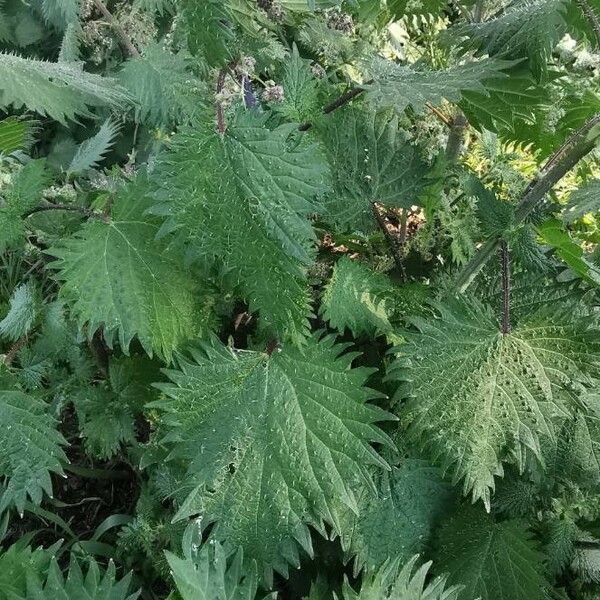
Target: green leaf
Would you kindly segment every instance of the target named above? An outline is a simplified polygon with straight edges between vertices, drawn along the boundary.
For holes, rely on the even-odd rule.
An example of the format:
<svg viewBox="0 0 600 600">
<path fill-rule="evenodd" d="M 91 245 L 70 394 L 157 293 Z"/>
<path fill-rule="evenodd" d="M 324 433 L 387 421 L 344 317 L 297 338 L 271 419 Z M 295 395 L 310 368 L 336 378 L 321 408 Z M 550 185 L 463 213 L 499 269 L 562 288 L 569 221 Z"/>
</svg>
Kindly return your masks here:
<svg viewBox="0 0 600 600">
<path fill-rule="evenodd" d="M 88 117 L 92 116 L 91 107 L 120 107 L 130 101 L 124 90 L 111 78 L 84 72 L 78 64 L 64 63 L 54 63 L 45 61 L 23 58 L 17 55 L 0 52 L 0 107 L 5 109 L 12 106 L 16 110 L 25 107 L 42 115 L 46 115 L 64 124 L 69 120 L 73 121 L 79 116 Z"/>
<path fill-rule="evenodd" d="M 53 549 L 45 550 L 40 547 L 33 550 L 30 546 L 26 545 L 20 541 L 10 546 L 6 551 L 0 551 L 0 598 L 10 600 L 19 600 L 26 597 L 26 591 L 27 579 L 34 573 L 42 576 L 47 572 L 52 556 Z"/>
<path fill-rule="evenodd" d="M 156 210 L 170 215 L 165 228 L 181 228 L 194 255 L 206 262 L 212 260 L 228 270 L 228 284 L 249 302 L 250 310 L 260 312 L 261 326 L 277 337 L 300 341 L 306 332 L 309 303 L 306 269 L 312 262 L 315 234 L 307 217 L 319 209 L 315 197 L 326 189 L 328 174 L 321 154 L 316 146 L 294 137 L 296 125 L 282 125 L 270 131 L 265 124 L 268 116 L 249 111 L 239 113 L 231 120 L 223 137 L 216 132 L 213 124 L 197 124 L 181 131 L 174 139 L 170 151 L 156 170 L 155 178 L 165 205 Z"/>
<path fill-rule="evenodd" d="M 194 558 L 181 559 L 169 552 L 165 552 L 177 588 L 183 600 L 254 600 L 257 592 L 257 581 L 256 564 L 252 562 L 250 567 L 244 568 L 243 555 L 241 549 L 229 561 L 222 546 L 218 543 L 204 544 Z"/>
<path fill-rule="evenodd" d="M 284 74 L 281 83 L 284 90 L 284 101 L 280 104 L 274 106 L 275 110 L 291 121 L 301 123 L 314 121 L 321 114 L 322 109 L 319 97 L 319 82 L 312 73 L 310 65 L 311 61 L 301 57 L 297 47 L 294 42 L 291 55 L 286 61 Z"/>
<path fill-rule="evenodd" d="M 27 162 L 12 178 L 11 183 L 5 195 L 8 204 L 13 204 L 19 207 L 23 212 L 37 205 L 44 188 L 48 186 L 51 180 L 50 174 L 47 168 L 45 159 L 38 159 Z"/>
<path fill-rule="evenodd" d="M 157 367 L 147 359 L 135 357 L 110 360 L 108 376 L 108 385 L 83 388 L 76 390 L 73 399 L 79 423 L 80 430 L 88 452 L 103 460 L 110 459 L 118 452 L 122 444 L 135 444 L 136 440 L 135 418 L 142 413 L 144 405 L 156 397 L 156 390 L 152 389 L 150 382 L 156 379 Z"/>
<path fill-rule="evenodd" d="M 529 74 L 519 71 L 509 73 L 510 77 L 493 78 L 485 81 L 485 92 L 469 91 L 463 91 L 460 106 L 468 118 L 470 124 L 481 130 L 485 129 L 496 132 L 503 137 L 512 141 L 530 142 L 529 129 L 522 127 L 534 125 L 550 108 L 551 100 L 546 87 L 535 82 Z"/>
<path fill-rule="evenodd" d="M 415 553 L 423 551 L 440 516 L 452 505 L 454 496 L 449 485 L 442 481 L 439 471 L 423 460 L 405 459 L 399 467 L 393 467 L 391 472 L 381 472 L 375 476 L 377 492 L 365 488 L 358 501 L 358 516 L 347 509 L 342 525 L 341 543 L 347 555 L 355 557 L 355 572 L 364 567 L 366 571 L 371 572 L 380 569 L 389 558 L 393 557 L 401 563 L 408 562 Z"/>
<path fill-rule="evenodd" d="M 189 70 L 190 56 L 184 51 L 174 54 L 169 52 L 159 43 L 146 46 L 142 56 L 127 60 L 123 65 L 118 75 L 119 81 L 130 93 L 136 104 L 136 117 L 142 122 L 146 122 L 152 125 L 165 127 L 171 124 L 187 120 L 203 106 L 202 97 L 199 91 L 202 85 Z"/>
<path fill-rule="evenodd" d="M 78 145 L 77 150 L 67 170 L 68 175 L 80 175 L 91 169 L 96 168 L 114 144 L 116 138 L 120 131 L 120 125 L 108 118 L 102 125 L 99 130 L 95 135 Z"/>
<path fill-rule="evenodd" d="M 63 35 L 58 60 L 60 62 L 76 62 L 80 60 L 80 49 L 82 32 L 82 28 L 78 22 L 70 22 L 67 26 Z"/>
<path fill-rule="evenodd" d="M 175 12 L 176 0 L 134 0 L 133 5 L 135 9 L 138 9 L 153 13 L 159 13 L 161 16 L 166 13 L 171 14 Z"/>
<path fill-rule="evenodd" d="M 13 504 L 22 515 L 28 496 L 36 506 L 42 502 L 43 491 L 51 497 L 52 491 L 51 473 L 62 474 L 62 466 L 67 460 L 62 447 L 66 442 L 58 432 L 44 402 L 19 390 L 11 376 L 0 371 L 0 476 L 7 478 L 7 485 L 0 497 L 0 513 Z"/>
<path fill-rule="evenodd" d="M 9 117 L 0 121 L 0 154 L 10 154 L 18 150 L 24 151 L 31 145 L 34 126 L 34 122 L 26 119 L 14 117 Z"/>
<path fill-rule="evenodd" d="M 10 300 L 10 307 L 8 312 L 4 318 L 0 321 L 0 337 L 7 339 L 14 342 L 27 334 L 31 330 L 35 323 L 40 311 L 41 305 L 39 294 L 34 284 L 29 282 L 16 287 Z"/>
<path fill-rule="evenodd" d="M 104 338 L 111 347 L 116 336 L 123 351 L 127 353 L 132 339 L 136 336 L 149 355 L 156 353 L 169 361 L 174 350 L 206 325 L 199 318 L 199 286 L 183 267 L 183 260 L 178 251 L 166 244 L 155 240 L 159 227 L 157 220 L 145 214 L 152 202 L 145 177 L 140 175 L 137 180 L 122 187 L 115 195 L 111 219 L 92 219 L 75 235 L 47 251 L 58 259 L 50 265 L 57 270 L 56 277 L 61 283 L 59 294 L 70 306 L 80 328 L 86 327 L 88 337 L 102 326 Z"/>
<path fill-rule="evenodd" d="M 584 256 L 584 251 L 580 244 L 576 243 L 572 238 L 560 220 L 556 219 L 549 219 L 537 227 L 537 231 L 544 243 L 552 246 L 556 253 L 571 269 L 575 273 L 579 276 L 588 281 L 596 284 L 600 284 L 600 269 Z"/>
<path fill-rule="evenodd" d="M 186 486 L 197 485 L 179 511 L 178 518 L 201 513 L 204 525 L 215 522 L 212 535 L 244 549 L 245 554 L 257 560 L 261 573 L 273 568 L 282 573 L 287 573 L 287 563 L 299 565 L 297 543 L 312 554 L 308 523 L 322 531 L 325 521 L 337 528 L 338 518 L 336 507 L 340 502 L 356 510 L 355 492 L 371 480 L 368 471 L 371 465 L 388 466 L 368 443 L 390 444 L 389 438 L 375 426 L 375 422 L 392 418 L 388 413 L 366 402 L 378 393 L 362 387 L 370 370 L 350 367 L 354 354 L 339 355 L 347 346 L 335 346 L 332 335 L 322 339 L 310 338 L 302 350 L 289 346 L 271 356 L 258 352 L 231 350 L 214 339 L 192 351 L 192 360 L 180 359 L 180 370 L 166 371 L 173 384 L 159 386 L 167 398 L 154 404 L 166 412 L 164 418 L 169 430 L 165 441 L 178 440 L 171 447 L 170 459 L 184 459 L 189 466 Z"/>
<path fill-rule="evenodd" d="M 76 559 L 72 558 L 68 574 L 65 579 L 55 558 L 52 560 L 46 582 L 42 584 L 42 579 L 35 572 L 31 572 L 27 582 L 27 600 L 134 600 L 139 597 L 139 592 L 130 595 L 128 591 L 131 583 L 131 572 L 118 582 L 116 578 L 116 568 L 113 560 L 109 561 L 108 568 L 104 572 L 94 559 L 90 559 L 87 569 L 83 571 Z"/>
<path fill-rule="evenodd" d="M 223 66 L 232 59 L 232 52 L 234 44 L 235 34 L 233 27 L 233 16 L 228 2 L 221 0 L 205 0 L 201 2 L 194 0 L 182 0 L 178 1 L 179 9 L 179 24 L 187 40 L 187 46 L 192 55 L 198 55 L 204 58 L 211 67 Z"/>
<path fill-rule="evenodd" d="M 514 226 L 514 206 L 509 202 L 499 199 L 495 192 L 485 187 L 479 180 L 474 177 L 469 177 L 467 194 L 471 195 L 477 199 L 477 214 L 482 231 L 486 237 L 498 237 L 503 236 L 510 232 Z"/>
<path fill-rule="evenodd" d="M 567 30 L 565 18 L 566 0 L 522 0 L 524 1 L 512 3 L 506 10 L 500 10 L 497 16 L 481 23 L 462 24 L 450 30 L 454 37 L 467 36 L 462 47 L 475 47 L 482 54 L 512 59 L 527 58 L 532 72 L 538 79 L 545 75 L 552 51 Z"/>
<path fill-rule="evenodd" d="M 379 108 L 393 107 L 399 114 L 409 107 L 418 113 L 423 113 L 428 105 L 440 105 L 444 99 L 450 102 L 460 102 L 463 92 L 468 91 L 486 94 L 487 81 L 492 80 L 496 87 L 503 71 L 515 63 L 489 58 L 450 67 L 445 70 L 436 71 L 418 70 L 410 66 L 400 65 L 388 60 L 378 58 L 371 64 L 371 73 L 374 83 L 366 86 L 369 98 Z"/>
<path fill-rule="evenodd" d="M 43 158 L 29 162 L 13 175 L 9 184 L 0 199 L 0 253 L 4 252 L 9 248 L 15 246 L 24 239 L 26 229 L 23 217 L 26 212 L 34 207 L 40 202 L 42 193 L 45 188 L 50 182 L 50 175 Z"/>
<path fill-rule="evenodd" d="M 562 220 L 566 223 L 571 223 L 589 213 L 596 213 L 600 212 L 600 179 L 594 179 L 582 185 L 569 195 L 569 201 L 562 215 Z"/>
<path fill-rule="evenodd" d="M 12 42 L 12 34 L 10 25 L 4 9 L 5 0 L 0 0 L 0 42 L 5 43 Z"/>
<path fill-rule="evenodd" d="M 76 23 L 79 18 L 81 0 L 42 0 L 42 12 L 47 22 L 61 29 L 65 29 L 69 24 Z"/>
<path fill-rule="evenodd" d="M 409 0 L 388 0 L 387 5 L 389 12 L 397 19 L 399 19 L 406 15 L 440 15 L 447 7 L 450 1 L 446 0 L 429 0 L 417 2 Z"/>
<path fill-rule="evenodd" d="M 386 276 L 374 273 L 368 266 L 344 256 L 335 265 L 332 276 L 325 289 L 321 304 L 322 317 L 342 334 L 347 327 L 354 336 L 364 335 L 373 336 L 390 331 L 392 327 L 388 317 L 391 294 L 391 283 Z"/>
<path fill-rule="evenodd" d="M 547 600 L 549 589 L 542 556 L 528 531 L 525 523 L 514 520 L 496 523 L 493 517 L 473 508 L 465 508 L 446 522 L 440 529 L 435 561 L 436 570 L 441 573 L 449 573 L 449 583 L 463 585 L 464 589 L 459 596 L 459 600 L 470 600 L 476 598 L 483 600 L 496 600 L 502 598 L 513 600 Z"/>
<path fill-rule="evenodd" d="M 581 532 L 574 522 L 569 517 L 562 519 L 554 518 L 548 523 L 545 538 L 547 541 L 544 548 L 544 552 L 547 558 L 546 561 L 551 574 L 560 574 L 568 566 L 572 559 L 574 551 L 574 543 Z"/>
<path fill-rule="evenodd" d="M 373 212 L 373 203 L 380 202 L 386 206 L 407 208 L 419 203 L 420 196 L 429 183 L 426 179 L 427 169 L 414 147 L 407 141 L 405 132 L 399 131 L 397 117 L 388 111 L 366 111 L 352 108 L 337 111 L 318 128 L 326 149 L 334 178 L 334 191 L 324 199 L 328 218 L 341 229 L 371 231 L 377 225 Z"/>
<path fill-rule="evenodd" d="M 561 433 L 558 466 L 560 473 L 585 488 L 593 488 L 600 483 L 600 395 L 594 391 L 583 395 L 582 402 L 584 410 L 577 411 L 573 417 L 566 422 Z"/>
<path fill-rule="evenodd" d="M 556 302 L 525 313 L 508 334 L 502 334 L 497 320 L 490 310 L 475 300 L 460 298 L 437 306 L 438 318 L 410 318 L 417 331 L 402 332 L 408 343 L 398 349 L 400 357 L 392 375 L 408 382 L 399 389 L 399 398 L 406 398 L 400 412 L 409 437 L 421 445 L 436 462 L 453 473 L 455 481 L 464 480 L 464 494 L 471 493 L 474 500 L 481 499 L 489 506 L 491 492 L 494 488 L 494 477 L 503 475 L 503 462 L 516 463 L 521 471 L 526 468 L 529 454 L 541 460 L 540 439 L 556 445 L 556 426 L 575 409 L 576 399 L 571 389 L 592 384 L 592 378 L 600 374 L 600 345 L 595 321 L 575 311 L 571 305 Z M 544 288 L 539 288 L 538 295 L 544 296 Z"/>
<path fill-rule="evenodd" d="M 343 600 L 458 600 L 461 586 L 446 587 L 447 576 L 440 576 L 425 584 L 432 563 L 428 562 L 424 564 L 415 571 L 414 570 L 419 555 L 413 557 L 404 565 L 398 560 L 392 560 L 383 565 L 378 572 L 363 579 L 362 585 L 359 594 L 352 589 L 347 580 L 344 581 L 343 594 Z"/>
<path fill-rule="evenodd" d="M 341 4 L 341 0 L 280 0 L 282 6 L 288 10 L 295 12 L 304 12 L 327 9 Z"/>
</svg>

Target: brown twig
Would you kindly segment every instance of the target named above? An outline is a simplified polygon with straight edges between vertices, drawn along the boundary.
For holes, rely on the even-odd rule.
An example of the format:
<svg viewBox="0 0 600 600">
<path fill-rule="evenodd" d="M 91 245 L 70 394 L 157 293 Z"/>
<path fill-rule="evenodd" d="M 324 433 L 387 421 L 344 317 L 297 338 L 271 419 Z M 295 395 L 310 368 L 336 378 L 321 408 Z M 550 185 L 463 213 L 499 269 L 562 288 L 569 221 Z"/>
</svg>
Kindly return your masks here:
<svg viewBox="0 0 600 600">
<path fill-rule="evenodd" d="M 136 58 L 140 58 L 140 53 L 134 45 L 131 39 L 107 8 L 105 4 L 100 0 L 94 0 L 94 3 L 98 10 L 100 11 L 119 39 L 122 45 L 130 56 Z"/>
<path fill-rule="evenodd" d="M 425 105 L 442 123 L 449 127 L 453 126 L 452 125 L 452 119 L 448 118 L 444 113 L 434 106 L 427 102 Z"/>
</svg>

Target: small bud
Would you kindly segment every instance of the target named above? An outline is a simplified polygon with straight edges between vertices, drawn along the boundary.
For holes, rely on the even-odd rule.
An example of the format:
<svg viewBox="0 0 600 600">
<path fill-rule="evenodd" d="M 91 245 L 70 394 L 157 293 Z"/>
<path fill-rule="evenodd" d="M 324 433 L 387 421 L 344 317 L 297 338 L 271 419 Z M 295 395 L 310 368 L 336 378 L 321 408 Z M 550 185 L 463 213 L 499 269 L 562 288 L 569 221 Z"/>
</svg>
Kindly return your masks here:
<svg viewBox="0 0 600 600">
<path fill-rule="evenodd" d="M 269 102 L 278 103 L 283 102 L 285 98 L 284 93 L 284 88 L 280 85 L 274 85 L 266 88 L 262 93 L 262 97 L 265 102 Z"/>
<path fill-rule="evenodd" d="M 332 9 L 334 10 L 329 11 L 327 17 L 327 24 L 330 29 L 333 29 L 347 34 L 352 32 L 354 27 L 354 23 L 352 18 L 350 14 L 343 13 L 337 9 Z"/>
<path fill-rule="evenodd" d="M 283 7 L 278 3 L 273 2 L 271 6 L 267 12 L 268 17 L 273 21 L 277 23 L 283 22 L 285 18 L 285 11 Z"/>
<path fill-rule="evenodd" d="M 320 79 L 325 77 L 326 76 L 326 72 L 324 68 L 319 64 L 318 63 L 314 63 L 311 67 L 312 74 L 317 78 Z"/>
<path fill-rule="evenodd" d="M 250 76 L 254 72 L 256 65 L 256 59 L 251 56 L 243 56 L 240 61 L 239 66 L 238 64 L 238 69 L 242 74 Z"/>
</svg>

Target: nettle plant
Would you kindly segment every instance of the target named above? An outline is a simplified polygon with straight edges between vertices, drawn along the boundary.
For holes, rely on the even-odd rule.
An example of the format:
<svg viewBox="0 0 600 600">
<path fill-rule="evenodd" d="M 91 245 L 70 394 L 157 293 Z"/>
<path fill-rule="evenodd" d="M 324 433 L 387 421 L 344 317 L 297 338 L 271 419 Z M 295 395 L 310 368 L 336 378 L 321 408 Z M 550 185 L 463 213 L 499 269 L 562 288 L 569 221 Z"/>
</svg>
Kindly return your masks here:
<svg viewBox="0 0 600 600">
<path fill-rule="evenodd" d="M 594 0 L 171 0 L 0 0 L 0 599 L 341 600 L 590 600 L 600 596 L 600 170 L 600 1 Z"/>
</svg>

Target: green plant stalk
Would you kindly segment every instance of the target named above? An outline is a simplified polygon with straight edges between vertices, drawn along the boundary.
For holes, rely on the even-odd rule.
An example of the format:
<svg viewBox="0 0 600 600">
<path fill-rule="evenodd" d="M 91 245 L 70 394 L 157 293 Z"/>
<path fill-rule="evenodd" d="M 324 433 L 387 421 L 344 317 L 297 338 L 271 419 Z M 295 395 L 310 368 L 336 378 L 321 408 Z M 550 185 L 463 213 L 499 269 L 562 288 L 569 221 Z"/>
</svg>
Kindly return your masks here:
<svg viewBox="0 0 600 600">
<path fill-rule="evenodd" d="M 600 113 L 591 119 L 564 144 L 548 161 L 540 177 L 532 181 L 515 212 L 514 225 L 519 225 L 541 204 L 550 190 L 573 168 L 596 147 L 596 142 L 600 132 L 593 135 L 589 135 L 594 127 L 600 123 Z M 457 288 L 463 294 L 478 274 L 498 248 L 500 243 L 500 238 L 493 238 L 488 240 L 482 245 L 477 253 L 465 267 L 457 278 Z"/>
<path fill-rule="evenodd" d="M 503 301 L 502 312 L 502 332 L 504 336 L 511 332 L 510 311 L 511 283 L 510 270 L 510 259 L 507 241 L 502 239 L 500 243 L 502 278 Z"/>
<path fill-rule="evenodd" d="M 594 10 L 587 0 L 576 0 L 579 5 L 586 18 L 589 20 L 597 39 L 597 45 L 600 45 L 600 18 L 596 14 Z"/>
<path fill-rule="evenodd" d="M 451 121 L 449 134 L 445 152 L 446 159 L 449 164 L 456 164 L 463 152 L 466 131 L 468 126 L 468 122 L 461 110 L 452 119 Z"/>
</svg>

